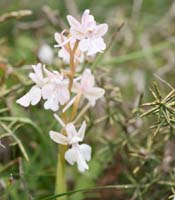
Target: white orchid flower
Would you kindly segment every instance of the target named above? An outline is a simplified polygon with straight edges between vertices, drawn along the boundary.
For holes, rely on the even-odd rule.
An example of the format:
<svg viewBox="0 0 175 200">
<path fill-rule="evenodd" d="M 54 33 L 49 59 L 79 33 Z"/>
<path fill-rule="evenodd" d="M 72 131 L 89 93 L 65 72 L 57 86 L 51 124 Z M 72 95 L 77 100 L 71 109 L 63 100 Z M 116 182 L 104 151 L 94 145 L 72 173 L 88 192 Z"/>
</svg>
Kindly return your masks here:
<svg viewBox="0 0 175 200">
<path fill-rule="evenodd" d="M 82 22 L 77 21 L 75 18 L 70 15 L 67 16 L 67 19 L 71 27 L 70 30 L 72 37 L 78 40 L 80 40 L 79 44 L 79 48 L 82 52 L 86 52 L 88 56 L 96 54 L 97 52 L 101 52 L 105 50 L 106 46 L 102 37 L 103 36 L 104 36 L 108 29 L 108 25 L 106 24 L 104 24 L 96 25 L 96 21 L 95 21 L 93 16 L 91 15 L 89 10 L 85 10 L 82 16 L 81 21 Z"/>
<path fill-rule="evenodd" d="M 55 71 L 52 72 L 48 70 L 43 66 L 40 63 L 35 66 L 32 66 L 34 70 L 34 73 L 30 73 L 29 76 L 33 81 L 35 84 L 25 95 L 16 101 L 19 104 L 25 107 L 27 107 L 31 104 L 32 105 L 36 105 L 41 99 L 42 98 L 47 101 L 44 104 L 44 108 L 47 109 L 51 109 L 52 111 L 56 111 L 59 109 L 59 105 L 63 105 L 67 102 L 69 101 L 70 96 L 68 88 L 68 79 L 66 79 L 59 73 Z"/>
<path fill-rule="evenodd" d="M 105 93 L 105 90 L 101 88 L 93 86 L 95 85 L 95 80 L 93 75 L 92 74 L 90 69 L 85 69 L 85 70 L 82 75 L 74 80 L 73 88 L 73 92 L 78 94 L 70 100 L 64 108 L 63 111 L 64 112 L 75 102 L 76 98 L 79 98 L 79 96 L 83 95 L 89 102 L 91 106 L 93 106 L 95 105 L 97 100 L 102 97 Z"/>
<path fill-rule="evenodd" d="M 86 122 L 84 121 L 81 126 L 79 130 L 77 132 L 73 123 L 69 123 L 65 125 L 60 118 L 56 115 L 54 115 L 55 117 L 59 122 L 65 128 L 67 135 L 67 136 L 64 135 L 58 132 L 52 131 L 49 132 L 50 138 L 55 142 L 59 144 L 66 145 L 71 145 L 71 148 L 66 151 L 65 154 L 65 158 L 69 164 L 74 165 L 72 164 L 77 163 L 78 168 L 80 172 L 84 172 L 89 169 L 87 162 L 90 161 L 91 157 L 91 148 L 89 145 L 85 144 L 83 144 L 79 145 L 79 142 L 82 142 L 84 138 L 86 126 Z"/>
<path fill-rule="evenodd" d="M 83 73 L 81 77 L 81 78 L 80 82 L 76 81 L 74 83 L 74 92 L 77 93 L 82 93 L 83 96 L 88 99 L 88 100 L 92 107 L 93 106 L 94 106 L 96 102 L 96 100 L 100 98 L 104 95 L 105 91 L 104 89 L 97 87 L 93 86 L 95 85 L 95 80 L 93 75 L 92 74 L 90 69 L 86 69 Z"/>
<path fill-rule="evenodd" d="M 68 79 L 65 79 L 62 74 L 61 74 L 56 71 L 51 72 L 45 68 L 44 69 L 45 73 L 46 73 L 49 80 L 49 82 L 43 86 L 42 91 L 42 96 L 45 101 L 46 99 L 46 102 L 44 104 L 44 108 L 47 109 L 51 109 L 52 111 L 56 111 L 59 109 L 59 105 L 63 105 L 70 100 L 70 96 L 68 88 L 68 83 L 69 85 Z"/>
<path fill-rule="evenodd" d="M 89 169 L 89 167 L 87 163 L 89 160 L 90 162 L 91 156 L 91 147 L 89 145 L 85 144 L 80 144 L 82 145 L 77 144 L 73 144 L 71 149 L 70 147 L 70 149 L 66 151 L 65 155 L 65 159 L 70 163 L 68 164 L 74 165 L 74 163 L 77 163 L 78 167 L 78 169 L 80 172 L 84 172 Z"/>
<path fill-rule="evenodd" d="M 16 102 L 21 105 L 25 107 L 28 107 L 31 103 L 31 105 L 35 105 L 41 100 L 42 96 L 42 92 L 41 90 L 43 86 L 47 83 L 47 78 L 44 78 L 43 71 L 43 67 L 40 63 L 36 65 L 32 65 L 32 67 L 34 71 L 34 73 L 30 73 L 29 76 L 31 79 L 35 84 L 29 91 L 29 92 L 24 95 L 23 97 L 19 98 Z"/>
</svg>

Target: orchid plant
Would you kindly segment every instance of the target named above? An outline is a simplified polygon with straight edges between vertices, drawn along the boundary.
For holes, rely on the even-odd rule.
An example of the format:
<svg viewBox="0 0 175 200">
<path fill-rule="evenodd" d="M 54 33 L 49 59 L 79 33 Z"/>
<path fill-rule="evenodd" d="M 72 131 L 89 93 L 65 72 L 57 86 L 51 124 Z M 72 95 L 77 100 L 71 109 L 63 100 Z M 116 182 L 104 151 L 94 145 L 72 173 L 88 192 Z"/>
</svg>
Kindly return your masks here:
<svg viewBox="0 0 175 200">
<path fill-rule="evenodd" d="M 77 68 L 79 65 L 90 58 L 94 58 L 97 53 L 102 53 L 106 47 L 103 37 L 108 29 L 108 24 L 103 24 L 97 25 L 97 24 L 93 16 L 91 15 L 89 10 L 85 10 L 80 21 L 69 15 L 67 17 L 70 28 L 68 32 L 64 30 L 62 33 L 55 33 L 55 39 L 57 43 L 54 47 L 59 48 L 58 55 L 63 61 L 66 64 L 70 64 L 70 69 L 58 72 L 56 71 L 48 70 L 45 66 L 40 63 L 32 66 L 34 72 L 29 74 L 30 79 L 34 82 L 34 86 L 23 96 L 16 101 L 19 105 L 26 107 L 30 105 L 35 105 L 43 99 L 44 101 L 44 109 L 48 109 L 52 111 L 54 116 L 61 126 L 62 128 L 59 132 L 51 130 L 49 133 L 50 138 L 55 142 L 59 144 L 58 157 L 58 162 L 56 174 L 56 194 L 59 193 L 65 192 L 66 188 L 65 183 L 65 160 L 72 165 L 76 163 L 80 172 L 84 172 L 89 169 L 88 164 L 91 158 L 91 147 L 86 144 L 78 144 L 84 140 L 86 126 L 86 122 L 83 121 L 78 131 L 76 130 L 80 101 L 87 100 L 86 110 L 91 106 L 95 106 L 97 100 L 103 97 L 105 93 L 104 89 L 95 86 L 95 79 L 90 69 L 85 69 L 80 76 L 76 76 Z"/>
</svg>

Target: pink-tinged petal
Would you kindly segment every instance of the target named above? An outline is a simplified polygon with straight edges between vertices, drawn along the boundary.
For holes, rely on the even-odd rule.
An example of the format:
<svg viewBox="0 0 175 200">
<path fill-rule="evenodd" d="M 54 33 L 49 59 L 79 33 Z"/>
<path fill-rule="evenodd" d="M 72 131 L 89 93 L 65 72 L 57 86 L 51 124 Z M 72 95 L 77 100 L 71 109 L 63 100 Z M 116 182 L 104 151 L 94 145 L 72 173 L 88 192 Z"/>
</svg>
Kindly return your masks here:
<svg viewBox="0 0 175 200">
<path fill-rule="evenodd" d="M 83 27 L 84 25 L 87 29 L 88 23 L 92 23 L 95 22 L 94 18 L 91 14 L 90 16 L 90 10 L 86 9 L 83 14 L 82 16 L 81 23 Z"/>
<path fill-rule="evenodd" d="M 50 131 L 49 134 L 50 138 L 55 142 L 59 144 L 67 145 L 68 144 L 68 140 L 66 136 L 65 136 L 60 133 L 54 131 Z"/>
<path fill-rule="evenodd" d="M 105 50 L 106 48 L 106 44 L 104 42 L 103 38 L 97 38 L 99 39 L 95 39 L 94 41 L 96 45 L 97 47 L 98 45 L 99 51 L 100 52 L 101 52 Z"/>
<path fill-rule="evenodd" d="M 44 107 L 46 110 L 50 109 L 55 112 L 56 111 L 59 109 L 58 99 L 55 97 L 55 94 L 51 94 L 53 95 L 49 97 L 51 98 L 47 99 L 48 100 L 44 103 Z"/>
<path fill-rule="evenodd" d="M 81 144 L 80 146 L 79 144 L 79 148 L 82 155 L 86 161 L 90 161 L 91 159 L 91 155 L 92 149 L 89 145 L 85 144 Z"/>
<path fill-rule="evenodd" d="M 79 28 L 74 29 L 76 28 L 70 28 L 70 32 L 73 37 L 74 38 L 78 40 L 81 40 L 85 38 L 85 36 L 82 28 L 81 27 Z"/>
<path fill-rule="evenodd" d="M 80 24 L 75 18 L 70 15 L 68 15 L 67 18 L 68 22 L 71 27 L 72 28 L 76 29 L 80 27 Z"/>
<path fill-rule="evenodd" d="M 81 88 L 84 90 L 88 89 L 88 88 L 93 86 L 95 84 L 95 80 L 93 75 L 92 74 L 90 69 L 85 69 L 82 75 L 81 82 Z"/>
<path fill-rule="evenodd" d="M 106 33 L 108 29 L 108 25 L 106 24 L 99 24 L 101 25 L 97 25 L 95 29 L 95 32 L 93 36 L 97 38 L 99 37 L 103 37 L 101 36 L 105 35 L 105 33 Z"/>
<path fill-rule="evenodd" d="M 89 47 L 90 49 L 89 39 L 84 39 L 79 42 L 79 47 L 80 51 L 83 51 L 84 52 L 88 51 Z"/>
<path fill-rule="evenodd" d="M 96 26 L 96 23 L 93 16 L 89 14 L 91 13 L 90 12 L 87 8 L 87 10 L 85 10 L 82 16 L 81 23 L 82 28 L 85 29 L 92 28 Z"/>
<path fill-rule="evenodd" d="M 42 96 L 44 100 L 47 99 L 48 99 L 52 96 L 54 88 L 54 85 L 52 84 L 47 84 L 41 89 L 42 93 Z"/>
<path fill-rule="evenodd" d="M 70 97 L 70 95 L 67 85 L 63 85 L 59 87 L 57 93 L 58 97 L 56 98 L 58 98 L 61 105 L 63 105 L 69 101 Z"/>
<path fill-rule="evenodd" d="M 90 40 L 89 48 L 87 54 L 89 56 L 96 54 L 98 52 L 103 52 L 104 49 L 105 51 L 106 46 L 103 39 L 101 38 L 96 38 L 98 39 L 94 39 Z"/>
<path fill-rule="evenodd" d="M 86 127 L 86 123 L 84 120 L 78 132 L 78 137 L 80 137 L 81 141 L 83 141 L 85 133 Z"/>
<path fill-rule="evenodd" d="M 85 21 L 89 20 L 87 19 L 89 14 L 90 14 L 90 10 L 88 9 L 86 9 L 83 14 L 81 20 L 82 25 L 83 24 L 87 22 Z"/>
<path fill-rule="evenodd" d="M 92 106 L 94 106 L 96 102 L 96 100 L 100 98 L 104 95 L 105 91 L 104 89 L 96 87 L 94 87 L 92 88 L 87 90 L 83 93 L 86 99 L 87 98 L 88 99 Z"/>
</svg>

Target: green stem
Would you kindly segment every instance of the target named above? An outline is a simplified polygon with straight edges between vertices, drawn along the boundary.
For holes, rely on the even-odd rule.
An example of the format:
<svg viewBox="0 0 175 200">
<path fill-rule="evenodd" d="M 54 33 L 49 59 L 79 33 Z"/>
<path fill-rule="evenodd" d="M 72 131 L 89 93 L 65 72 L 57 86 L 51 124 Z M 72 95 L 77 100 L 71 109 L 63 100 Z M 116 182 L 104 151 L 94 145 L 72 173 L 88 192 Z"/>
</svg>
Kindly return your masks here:
<svg viewBox="0 0 175 200">
<path fill-rule="evenodd" d="M 58 148 L 57 166 L 56 173 L 56 181 L 55 190 L 55 194 L 58 194 L 65 193 L 67 189 L 66 186 L 65 169 L 65 162 L 64 155 L 66 150 L 66 146 L 62 145 L 59 145 Z M 67 199 L 66 196 L 62 196 L 64 197 L 59 198 L 59 200 L 65 200 Z"/>
</svg>

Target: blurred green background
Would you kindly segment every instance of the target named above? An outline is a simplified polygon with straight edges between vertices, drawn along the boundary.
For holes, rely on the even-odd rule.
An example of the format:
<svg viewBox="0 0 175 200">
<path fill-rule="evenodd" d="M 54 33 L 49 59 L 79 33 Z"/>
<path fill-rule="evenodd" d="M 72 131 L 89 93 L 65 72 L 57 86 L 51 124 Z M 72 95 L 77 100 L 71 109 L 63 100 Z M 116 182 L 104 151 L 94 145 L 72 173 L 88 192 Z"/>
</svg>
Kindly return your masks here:
<svg viewBox="0 0 175 200">
<path fill-rule="evenodd" d="M 172 184 L 166 185 L 157 184 L 160 180 L 171 183 L 175 180 L 173 171 L 174 153 L 170 169 L 166 170 L 162 167 L 166 149 L 165 144 L 168 140 L 164 134 L 156 138 L 150 151 L 149 146 L 152 139 L 149 128 L 154 120 L 153 118 L 144 121 L 135 110 L 139 109 L 139 100 L 145 102 L 153 100 L 149 90 L 154 78 L 160 86 L 161 91 L 164 96 L 171 91 L 169 87 L 160 80 L 157 76 L 174 86 L 175 64 L 175 1 L 171 0 L 94 0 L 38 0 L 34 1 L 28 0 L 0 0 L 0 16 L 12 11 L 25 10 L 31 10 L 33 15 L 14 18 L 0 22 L 0 73 L 1 77 L 0 84 L 0 135 L 3 143 L 7 148 L 0 148 L 0 199 L 21 200 L 43 198 L 54 193 L 56 158 L 57 151 L 56 144 L 52 142 L 48 136 L 49 130 L 59 130 L 59 126 L 52 116 L 50 111 L 43 110 L 43 104 L 25 109 L 17 105 L 15 101 L 26 92 L 31 84 L 28 78 L 31 64 L 36 64 L 40 59 L 38 54 L 43 45 L 48 45 L 53 52 L 54 58 L 48 66 L 57 69 L 64 67 L 62 62 L 57 57 L 57 50 L 53 48 L 55 31 L 60 32 L 67 27 L 66 15 L 70 14 L 78 18 L 85 9 L 90 9 L 98 23 L 108 23 L 109 30 L 105 37 L 107 43 L 111 43 L 111 38 L 115 35 L 108 51 L 103 54 L 96 62 L 94 68 L 98 84 L 106 89 L 105 99 L 97 105 L 96 109 L 91 109 L 84 117 L 89 125 L 85 141 L 93 146 L 93 155 L 89 171 L 84 174 L 79 174 L 75 166 L 67 166 L 68 189 L 91 188 L 98 186 L 121 184 L 146 184 L 145 188 L 140 189 L 136 187 L 126 190 L 115 190 L 85 193 L 78 193 L 70 197 L 71 200 L 79 200 L 83 199 L 90 200 L 101 199 L 105 200 L 142 199 L 156 200 L 172 198 L 173 190 Z M 115 33 L 123 22 L 124 24 L 120 31 Z M 86 67 L 91 67 L 93 63 L 86 63 Z"/>
</svg>

